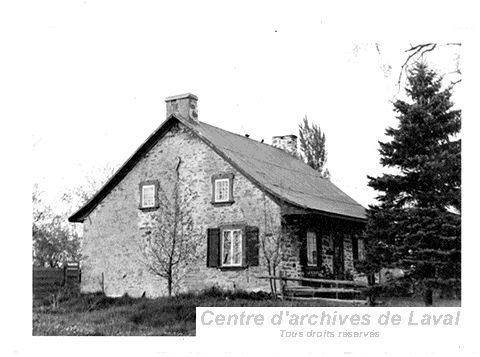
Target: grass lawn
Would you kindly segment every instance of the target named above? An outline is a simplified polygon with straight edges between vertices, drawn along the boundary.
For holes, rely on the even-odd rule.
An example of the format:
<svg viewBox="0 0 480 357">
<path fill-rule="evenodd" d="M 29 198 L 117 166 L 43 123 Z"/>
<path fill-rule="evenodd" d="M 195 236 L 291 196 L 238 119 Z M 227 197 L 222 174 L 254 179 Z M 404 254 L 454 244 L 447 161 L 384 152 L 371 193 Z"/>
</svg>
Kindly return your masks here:
<svg viewBox="0 0 480 357">
<path fill-rule="evenodd" d="M 62 301 L 57 308 L 35 303 L 33 309 L 33 336 L 55 335 L 106 336 L 151 335 L 155 336 L 176 335 L 195 335 L 195 307 L 200 306 L 235 307 L 275 307 L 279 306 L 290 307 L 325 307 L 348 306 L 344 304 L 333 302 L 309 301 L 290 301 L 270 300 L 265 294 L 224 292 L 216 290 L 208 290 L 199 295 L 186 294 L 170 298 L 165 297 L 154 299 L 124 297 L 118 298 L 111 298 L 98 294 L 81 294 Z M 396 299 L 378 299 L 383 302 L 382 306 L 423 306 L 422 300 Z M 437 300 L 435 306 L 460 306 L 460 300 Z"/>
<path fill-rule="evenodd" d="M 405 298 L 391 297 L 393 298 L 380 297 L 378 303 L 379 301 L 379 306 L 398 307 L 425 307 L 424 303 L 422 298 Z M 435 299 L 434 297 L 433 303 L 433 307 L 461 307 L 461 300 L 457 299 Z"/>
</svg>

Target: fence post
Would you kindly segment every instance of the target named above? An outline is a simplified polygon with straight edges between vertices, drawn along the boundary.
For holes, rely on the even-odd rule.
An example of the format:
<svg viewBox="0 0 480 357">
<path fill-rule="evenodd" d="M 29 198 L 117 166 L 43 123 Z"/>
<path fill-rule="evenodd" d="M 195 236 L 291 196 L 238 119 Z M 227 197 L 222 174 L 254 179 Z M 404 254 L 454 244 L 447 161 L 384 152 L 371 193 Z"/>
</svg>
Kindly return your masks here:
<svg viewBox="0 0 480 357">
<path fill-rule="evenodd" d="M 282 296 L 283 301 L 284 300 L 286 300 L 286 295 L 287 287 L 286 289 L 287 282 L 285 278 L 285 273 L 282 269 L 282 271 L 280 271 L 280 284 Z"/>
<path fill-rule="evenodd" d="M 67 264 L 64 263 L 63 266 L 63 278 L 61 286 L 66 286 L 67 284 L 67 278 L 68 280 L 67 273 Z"/>
</svg>

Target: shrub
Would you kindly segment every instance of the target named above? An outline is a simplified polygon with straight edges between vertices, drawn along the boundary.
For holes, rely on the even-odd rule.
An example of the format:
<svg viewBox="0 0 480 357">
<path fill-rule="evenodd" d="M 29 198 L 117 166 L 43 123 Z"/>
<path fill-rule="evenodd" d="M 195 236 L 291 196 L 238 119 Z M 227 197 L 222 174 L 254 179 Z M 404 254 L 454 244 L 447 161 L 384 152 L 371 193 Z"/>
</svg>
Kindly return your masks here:
<svg viewBox="0 0 480 357">
<path fill-rule="evenodd" d="M 415 287 L 413 283 L 410 279 L 406 278 L 396 278 L 388 281 L 382 284 L 370 286 L 365 292 L 371 303 L 373 305 L 378 297 L 411 297 L 415 295 Z"/>
</svg>

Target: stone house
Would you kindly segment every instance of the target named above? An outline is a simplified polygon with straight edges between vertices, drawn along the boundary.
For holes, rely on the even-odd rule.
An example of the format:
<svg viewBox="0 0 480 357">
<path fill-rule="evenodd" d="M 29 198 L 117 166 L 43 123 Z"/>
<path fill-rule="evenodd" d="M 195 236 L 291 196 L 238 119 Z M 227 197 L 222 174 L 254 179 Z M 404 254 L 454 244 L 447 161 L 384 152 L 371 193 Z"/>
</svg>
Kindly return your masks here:
<svg viewBox="0 0 480 357">
<path fill-rule="evenodd" d="M 148 216 L 158 208 L 158 190 L 171 184 L 168 173 L 176 167 L 179 180 L 196 193 L 190 204 L 194 230 L 199 240 L 199 259 L 188 264 L 188 270 L 179 286 L 180 290 L 199 290 L 215 285 L 226 289 L 269 290 L 269 281 L 256 277 L 269 274 L 262 243 L 273 235 L 274 226 L 291 233 L 284 249 L 279 270 L 292 277 L 321 277 L 348 279 L 357 277 L 352 260 L 362 253 L 363 245 L 359 237 L 365 225 L 365 211 L 363 207 L 318 173 L 293 155 L 296 150 L 297 141 L 295 135 L 275 136 L 271 145 L 223 130 L 198 120 L 196 95 L 188 94 L 166 98 L 167 118 L 89 201 L 68 219 L 72 222 L 82 222 L 84 229 L 82 276 L 82 292 L 99 291 L 102 283 L 107 295 L 157 296 L 165 293 L 165 281 L 151 274 L 139 258 L 139 241 L 145 238 Z"/>
</svg>

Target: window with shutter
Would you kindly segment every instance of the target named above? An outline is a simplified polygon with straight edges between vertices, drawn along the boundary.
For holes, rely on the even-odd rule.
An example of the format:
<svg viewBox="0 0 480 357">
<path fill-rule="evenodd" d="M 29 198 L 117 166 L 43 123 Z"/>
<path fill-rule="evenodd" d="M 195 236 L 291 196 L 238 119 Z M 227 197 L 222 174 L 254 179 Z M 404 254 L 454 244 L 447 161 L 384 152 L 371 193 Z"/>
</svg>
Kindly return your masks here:
<svg viewBox="0 0 480 357">
<path fill-rule="evenodd" d="M 212 228 L 208 229 L 207 256 L 207 267 L 239 268 L 259 265 L 259 231 L 258 227 L 239 225 L 230 225 L 217 228 Z"/>
</svg>

